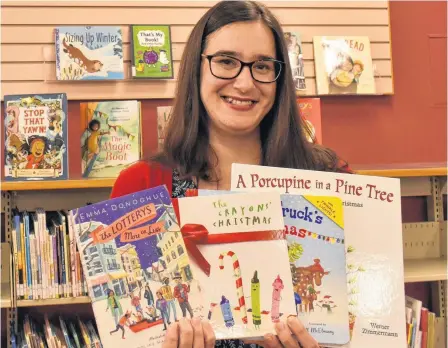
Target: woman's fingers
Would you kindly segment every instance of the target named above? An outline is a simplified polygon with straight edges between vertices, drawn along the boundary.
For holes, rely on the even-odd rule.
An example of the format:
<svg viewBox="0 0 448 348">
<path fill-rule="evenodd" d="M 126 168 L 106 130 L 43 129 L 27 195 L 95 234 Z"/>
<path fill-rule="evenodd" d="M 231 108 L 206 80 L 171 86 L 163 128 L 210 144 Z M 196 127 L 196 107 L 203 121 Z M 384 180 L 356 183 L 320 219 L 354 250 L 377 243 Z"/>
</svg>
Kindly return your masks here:
<svg viewBox="0 0 448 348">
<path fill-rule="evenodd" d="M 301 321 L 297 318 L 293 316 L 290 316 L 287 320 L 288 325 L 291 332 L 295 335 L 301 346 L 301 347 L 306 348 L 319 348 L 319 344 L 318 343 L 308 332 Z"/>
<path fill-rule="evenodd" d="M 189 348 L 193 347 L 194 336 L 193 329 L 193 328 L 189 320 L 182 318 L 179 322 L 179 348 Z"/>
<path fill-rule="evenodd" d="M 191 325 L 193 329 L 193 348 L 204 348 L 204 337 L 202 324 L 200 319 L 199 318 L 195 318 L 191 320 Z"/>
<path fill-rule="evenodd" d="M 213 328 L 212 327 L 209 322 L 205 321 L 202 322 L 202 326 L 204 337 L 204 347 L 207 348 L 213 348 L 215 345 L 216 339 Z"/>
<path fill-rule="evenodd" d="M 179 327 L 177 323 L 173 323 L 173 324 L 169 326 L 166 332 L 164 343 L 163 342 L 162 348 L 177 348 L 178 346 L 179 332 Z"/>
<path fill-rule="evenodd" d="M 275 327 L 278 337 L 279 340 L 285 348 L 299 348 L 299 345 L 295 337 L 293 337 L 289 328 L 284 322 L 278 322 L 280 323 L 276 323 Z"/>
</svg>

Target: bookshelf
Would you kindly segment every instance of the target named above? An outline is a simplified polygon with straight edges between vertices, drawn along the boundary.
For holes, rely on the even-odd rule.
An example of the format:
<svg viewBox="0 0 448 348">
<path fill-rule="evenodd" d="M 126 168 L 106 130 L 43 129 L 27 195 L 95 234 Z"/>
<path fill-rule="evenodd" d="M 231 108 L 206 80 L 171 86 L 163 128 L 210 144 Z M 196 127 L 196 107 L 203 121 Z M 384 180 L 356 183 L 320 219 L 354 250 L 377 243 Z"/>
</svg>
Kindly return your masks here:
<svg viewBox="0 0 448 348">
<path fill-rule="evenodd" d="M 404 283 L 421 282 L 436 282 L 438 289 L 433 295 L 439 315 L 438 321 L 439 325 L 446 325 L 447 281 L 447 224 L 444 220 L 443 207 L 443 197 L 446 193 L 447 183 L 447 167 L 442 164 L 414 164 L 414 169 L 411 165 L 399 166 L 353 167 L 358 174 L 401 178 L 401 197 L 419 197 L 426 200 L 428 222 L 403 223 Z M 31 210 L 37 207 L 43 207 L 49 210 L 56 209 L 70 209 L 87 203 L 100 201 L 107 198 L 114 183 L 114 179 L 76 179 L 72 180 L 37 182 L 1 182 L 2 204 L 2 212 L 5 216 L 5 230 L 6 242 L 11 242 L 11 207 L 17 207 L 21 210 Z M 15 289 L 10 284 L 15 284 L 13 271 L 11 272 L 9 287 L 7 283 L 2 284 L 2 294 L 0 301 L 1 309 L 7 311 L 8 325 L 8 333 L 11 323 L 17 323 L 18 312 L 27 308 L 45 306 L 67 306 L 74 305 L 90 306 L 91 300 L 86 296 L 79 297 L 37 300 L 15 300 Z"/>
</svg>

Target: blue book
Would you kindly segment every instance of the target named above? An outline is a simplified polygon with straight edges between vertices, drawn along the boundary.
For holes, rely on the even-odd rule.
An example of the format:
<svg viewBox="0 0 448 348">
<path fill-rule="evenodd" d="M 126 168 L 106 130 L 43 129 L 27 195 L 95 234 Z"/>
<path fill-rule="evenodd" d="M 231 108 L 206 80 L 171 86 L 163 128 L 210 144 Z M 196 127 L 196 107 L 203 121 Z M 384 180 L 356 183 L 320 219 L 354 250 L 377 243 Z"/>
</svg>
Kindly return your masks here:
<svg viewBox="0 0 448 348">
<path fill-rule="evenodd" d="M 123 47 L 122 38 L 122 30 L 120 26 L 63 26 L 55 28 L 56 71 L 56 80 L 120 80 L 124 79 Z"/>
<path fill-rule="evenodd" d="M 158 186 L 143 191 L 71 210 L 69 216 L 69 228 L 73 230 L 80 255 L 82 266 L 91 300 L 101 342 L 103 347 L 117 346 L 117 342 L 125 338 L 126 347 L 149 347 L 156 343 L 161 345 L 167 326 L 183 317 L 199 316 L 202 309 L 199 285 L 193 274 L 186 248 L 180 230 L 170 195 L 165 186 Z"/>
<path fill-rule="evenodd" d="M 65 93 L 58 94 L 22 95 L 4 95 L 5 121 L 5 148 L 4 164 L 6 181 L 49 180 L 62 180 L 68 178 L 68 144 L 67 121 L 67 98 Z"/>
</svg>

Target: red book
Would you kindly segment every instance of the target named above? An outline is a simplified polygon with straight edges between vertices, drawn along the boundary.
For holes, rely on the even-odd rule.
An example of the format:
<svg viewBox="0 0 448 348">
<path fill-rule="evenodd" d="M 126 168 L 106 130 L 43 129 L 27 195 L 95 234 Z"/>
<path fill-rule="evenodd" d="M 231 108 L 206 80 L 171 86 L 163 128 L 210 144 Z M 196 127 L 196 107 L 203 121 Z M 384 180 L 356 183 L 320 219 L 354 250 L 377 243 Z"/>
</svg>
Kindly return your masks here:
<svg viewBox="0 0 448 348">
<path fill-rule="evenodd" d="M 321 113 L 320 98 L 299 98 L 297 101 L 299 109 L 300 116 L 307 126 L 308 140 L 317 143 L 322 144 L 322 136 L 321 117 Z"/>
</svg>

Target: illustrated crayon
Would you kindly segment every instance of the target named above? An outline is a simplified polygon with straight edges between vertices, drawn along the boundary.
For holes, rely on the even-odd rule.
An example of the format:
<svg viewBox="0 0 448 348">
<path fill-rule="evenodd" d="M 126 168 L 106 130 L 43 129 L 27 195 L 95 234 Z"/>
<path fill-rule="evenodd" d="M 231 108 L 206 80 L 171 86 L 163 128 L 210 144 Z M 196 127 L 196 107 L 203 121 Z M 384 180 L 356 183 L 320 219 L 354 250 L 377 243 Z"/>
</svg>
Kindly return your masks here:
<svg viewBox="0 0 448 348">
<path fill-rule="evenodd" d="M 261 325 L 261 320 L 260 299 L 260 280 L 259 282 L 257 271 L 255 271 L 254 274 L 253 278 L 251 280 L 251 291 L 252 313 L 252 317 L 254 326 L 257 328 Z"/>
<path fill-rule="evenodd" d="M 284 287 L 283 282 L 280 277 L 279 274 L 276 279 L 274 281 L 272 285 L 273 286 L 272 303 L 271 316 L 272 322 L 279 322 L 280 313 L 280 309 L 281 291 Z"/>
<path fill-rule="evenodd" d="M 222 313 L 226 327 L 233 327 L 235 323 L 234 320 L 230 304 L 228 298 L 227 300 L 225 296 L 222 296 L 222 301 L 221 299 L 220 305 Z"/>
</svg>

